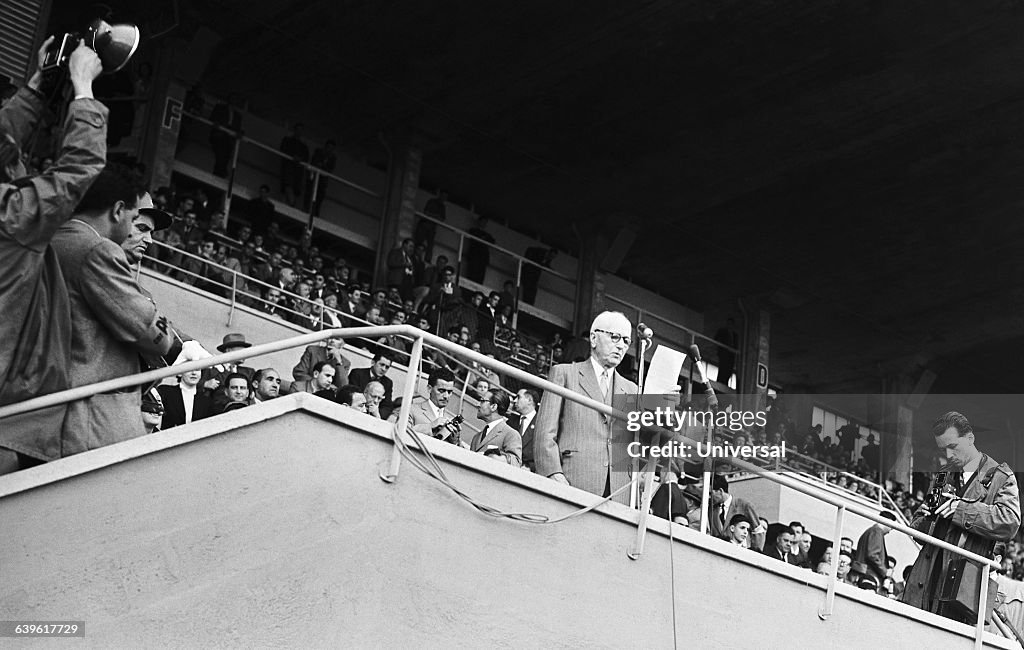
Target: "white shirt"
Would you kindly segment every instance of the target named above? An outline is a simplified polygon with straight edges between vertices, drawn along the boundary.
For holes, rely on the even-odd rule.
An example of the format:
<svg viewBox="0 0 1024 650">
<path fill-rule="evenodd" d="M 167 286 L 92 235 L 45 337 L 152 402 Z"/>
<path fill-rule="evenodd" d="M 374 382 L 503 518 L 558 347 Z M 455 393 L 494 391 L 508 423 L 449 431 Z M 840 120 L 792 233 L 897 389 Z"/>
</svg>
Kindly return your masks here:
<svg viewBox="0 0 1024 650">
<path fill-rule="evenodd" d="M 593 356 L 590 359 L 594 368 L 596 377 L 597 377 L 599 388 L 601 385 L 601 379 L 602 373 L 606 372 L 608 373 L 607 380 L 607 389 L 610 391 L 612 387 L 612 373 L 613 369 L 606 368 L 599 363 L 597 361 Z"/>
<path fill-rule="evenodd" d="M 194 402 L 197 390 L 196 387 L 189 387 L 183 384 L 179 384 L 179 386 L 182 396 L 185 414 L 185 424 L 192 423 Z"/>
<path fill-rule="evenodd" d="M 428 399 L 427 404 L 433 414 L 435 420 L 444 416 L 444 410 L 439 408 L 432 400 Z"/>
<path fill-rule="evenodd" d="M 529 414 L 521 417 L 520 424 L 520 433 L 525 432 L 529 427 L 536 414 L 536 409 Z"/>
</svg>

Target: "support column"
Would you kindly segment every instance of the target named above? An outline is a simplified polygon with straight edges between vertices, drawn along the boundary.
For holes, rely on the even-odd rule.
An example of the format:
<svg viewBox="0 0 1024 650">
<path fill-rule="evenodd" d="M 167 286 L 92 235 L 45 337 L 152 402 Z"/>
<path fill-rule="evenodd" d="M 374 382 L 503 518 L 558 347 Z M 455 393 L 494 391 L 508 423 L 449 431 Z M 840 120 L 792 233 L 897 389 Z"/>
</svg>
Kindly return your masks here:
<svg viewBox="0 0 1024 650">
<path fill-rule="evenodd" d="M 167 81 L 165 93 L 154 92 L 152 97 L 160 99 L 153 102 L 146 127 L 142 158 L 147 167 L 149 175 L 148 186 L 154 188 L 170 186 L 180 131 L 186 88 L 179 81 Z"/>
<path fill-rule="evenodd" d="M 416 220 L 416 201 L 422 164 L 422 149 L 411 139 L 406 139 L 403 143 L 393 149 L 389 165 L 387 190 L 378 241 L 374 280 L 374 287 L 383 286 L 387 270 L 386 260 L 389 252 L 403 239 L 412 237 Z"/>
<path fill-rule="evenodd" d="M 608 240 L 597 232 L 584 234 L 577 269 L 574 315 L 572 328 L 574 336 L 589 326 L 595 316 L 606 309 L 605 294 L 605 273 L 602 269 L 601 264 L 608 246 Z"/>
<path fill-rule="evenodd" d="M 767 383 L 770 376 L 769 357 L 771 316 L 767 310 L 755 307 L 747 313 L 744 334 L 741 341 L 741 355 L 738 366 L 739 375 L 737 385 L 746 403 L 742 405 L 745 410 L 758 411 L 763 410 L 767 404 Z"/>
</svg>

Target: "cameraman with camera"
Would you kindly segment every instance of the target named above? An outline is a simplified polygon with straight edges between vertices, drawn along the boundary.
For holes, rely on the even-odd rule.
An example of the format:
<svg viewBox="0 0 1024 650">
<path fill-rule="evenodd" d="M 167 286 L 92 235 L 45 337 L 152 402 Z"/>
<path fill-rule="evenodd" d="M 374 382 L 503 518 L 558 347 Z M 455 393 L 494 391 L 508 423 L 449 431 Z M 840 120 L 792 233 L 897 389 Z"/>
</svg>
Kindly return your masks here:
<svg viewBox="0 0 1024 650">
<path fill-rule="evenodd" d="M 944 485 L 935 490 L 915 516 L 910 526 L 963 549 L 985 557 L 992 557 L 995 543 L 1009 540 L 1017 533 L 1021 520 L 1019 493 L 1014 472 L 1004 463 L 998 463 L 976 448 L 973 429 L 965 416 L 954 411 L 941 416 L 932 426 L 936 444 L 944 454 L 951 471 L 946 473 Z M 917 607 L 960 622 L 972 623 L 976 622 L 981 572 L 963 557 L 926 544 L 921 550 L 907 579 L 902 601 Z M 986 615 L 990 609 L 997 590 L 990 584 Z"/>
<path fill-rule="evenodd" d="M 40 89 L 43 79 L 42 64 L 53 37 L 44 42 L 38 53 L 39 67 L 27 85 L 0 109 L 0 277 L 4 278 L 0 291 L 0 406 L 69 388 L 67 364 L 71 346 L 70 304 L 61 269 L 50 243 L 57 229 L 71 217 L 74 208 L 103 168 L 106 160 L 107 108 L 93 98 L 92 82 L 103 71 L 98 53 L 81 43 L 68 58 L 68 73 L 75 93 L 66 118 L 62 145 L 53 165 L 34 176 L 27 176 L 22 160 L 22 148 L 30 142 L 47 105 Z M 9 418 L 0 423 L 0 474 L 60 457 L 60 432 L 65 410 L 60 406 Z"/>
</svg>

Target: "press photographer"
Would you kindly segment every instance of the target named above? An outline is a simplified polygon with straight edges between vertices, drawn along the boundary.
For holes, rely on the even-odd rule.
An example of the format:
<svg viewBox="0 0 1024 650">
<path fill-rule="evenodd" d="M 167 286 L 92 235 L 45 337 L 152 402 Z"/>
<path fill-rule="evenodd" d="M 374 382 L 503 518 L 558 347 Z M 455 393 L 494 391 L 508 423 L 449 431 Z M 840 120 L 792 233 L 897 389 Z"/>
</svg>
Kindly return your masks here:
<svg viewBox="0 0 1024 650">
<path fill-rule="evenodd" d="M 933 424 L 934 440 L 947 459 L 947 471 L 940 476 L 927 501 L 916 514 L 911 526 L 963 549 L 985 557 L 992 557 L 995 544 L 1012 539 L 1021 524 L 1019 494 L 1015 476 L 1009 466 L 992 459 L 975 447 L 975 433 L 966 417 L 957 412 L 948 412 Z M 981 568 L 960 556 L 926 544 L 921 550 L 908 577 L 902 601 L 917 607 L 965 623 L 975 623 L 981 583 Z M 996 590 L 991 584 L 986 612 L 990 610 Z"/>
<path fill-rule="evenodd" d="M 68 75 L 75 95 L 68 108 L 62 144 L 53 165 L 34 176 L 26 176 L 21 151 L 30 142 L 45 111 L 45 99 L 39 91 L 43 81 L 42 63 L 53 37 L 44 42 L 38 53 L 39 66 L 28 83 L 0 109 L 0 277 L 5 278 L 0 288 L 0 400 L 1 406 L 69 388 L 67 365 L 71 344 L 70 305 L 62 274 L 50 241 L 59 227 L 68 220 L 77 204 L 105 165 L 108 109 L 93 98 L 92 83 L 103 69 L 98 53 L 81 43 L 68 58 Z M 60 457 L 60 432 L 65 408 L 57 407 L 10 418 L 0 423 L 0 474 Z"/>
</svg>

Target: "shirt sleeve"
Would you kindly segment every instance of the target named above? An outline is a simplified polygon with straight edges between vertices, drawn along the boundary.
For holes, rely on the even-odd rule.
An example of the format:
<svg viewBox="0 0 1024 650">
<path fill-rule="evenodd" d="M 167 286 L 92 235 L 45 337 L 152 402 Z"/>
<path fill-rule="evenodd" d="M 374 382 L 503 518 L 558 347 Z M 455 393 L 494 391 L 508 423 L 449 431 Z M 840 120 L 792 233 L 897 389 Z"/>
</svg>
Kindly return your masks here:
<svg viewBox="0 0 1024 650">
<path fill-rule="evenodd" d="M 169 320 L 158 310 L 154 302 L 143 294 L 132 275 L 130 267 L 121 248 L 109 240 L 104 240 L 87 255 L 81 269 L 81 292 L 97 317 L 116 340 L 132 344 L 140 350 L 163 355 L 169 352 L 174 342 L 173 327 Z"/>
</svg>

